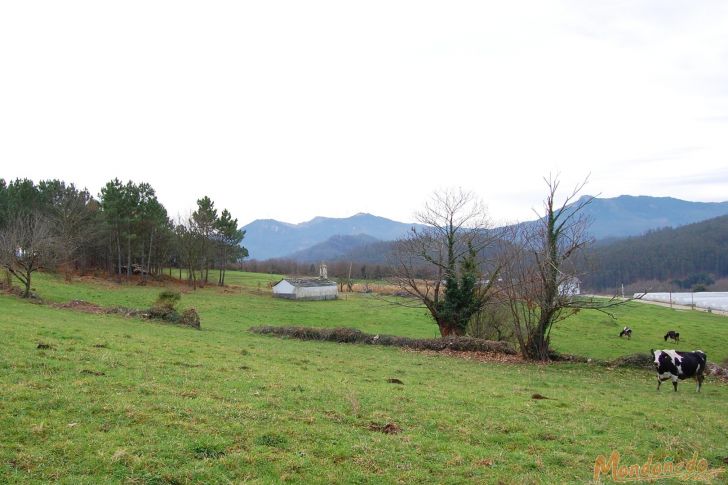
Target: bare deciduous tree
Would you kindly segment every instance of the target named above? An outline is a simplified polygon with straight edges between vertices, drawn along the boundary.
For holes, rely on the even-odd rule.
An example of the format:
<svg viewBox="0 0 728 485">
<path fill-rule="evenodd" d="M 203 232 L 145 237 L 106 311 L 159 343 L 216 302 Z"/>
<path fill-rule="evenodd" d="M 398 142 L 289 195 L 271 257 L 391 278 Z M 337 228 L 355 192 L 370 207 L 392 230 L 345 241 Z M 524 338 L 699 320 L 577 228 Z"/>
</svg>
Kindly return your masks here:
<svg viewBox="0 0 728 485">
<path fill-rule="evenodd" d="M 587 232 L 589 221 L 583 210 L 594 198 L 585 196 L 577 199 L 579 193 L 586 184 L 586 180 L 577 186 L 559 205 L 555 202 L 560 183 L 558 178 L 546 178 L 547 191 L 542 214 L 534 223 L 513 226 L 501 253 L 503 265 L 503 293 L 511 311 L 514 325 L 514 332 L 524 357 L 536 360 L 549 360 L 550 331 L 555 323 L 565 319 L 583 309 L 605 310 L 619 303 L 614 299 L 606 301 L 579 297 L 576 291 L 579 281 L 573 257 L 592 241 Z"/>
<path fill-rule="evenodd" d="M 448 190 L 435 193 L 422 211 L 417 214 L 417 221 L 426 226 L 425 229 L 412 228 L 408 236 L 396 242 L 392 264 L 396 270 L 393 281 L 402 291 L 416 300 L 416 306 L 425 306 L 438 326 L 441 336 L 463 335 L 470 318 L 488 302 L 498 269 L 486 268 L 482 258 L 485 249 L 492 245 L 495 239 L 489 228 L 484 206 L 473 194 L 462 190 Z M 491 274 L 487 279 L 483 277 L 483 272 Z"/>
<path fill-rule="evenodd" d="M 66 280 L 70 282 L 72 269 L 79 257 L 80 250 L 84 245 L 91 246 L 100 238 L 101 226 L 97 221 L 95 212 L 88 207 L 92 196 L 86 191 L 79 191 L 72 185 L 66 187 L 64 183 L 58 182 L 59 188 L 56 192 L 56 196 L 49 210 L 49 218 L 55 238 L 56 255 L 65 274 Z"/>
<path fill-rule="evenodd" d="M 30 297 L 32 274 L 39 269 L 51 264 L 53 260 L 54 251 L 51 227 L 47 220 L 34 213 L 18 215 L 7 224 L 0 233 L 0 263 L 6 270 L 24 285 L 23 298 Z"/>
</svg>

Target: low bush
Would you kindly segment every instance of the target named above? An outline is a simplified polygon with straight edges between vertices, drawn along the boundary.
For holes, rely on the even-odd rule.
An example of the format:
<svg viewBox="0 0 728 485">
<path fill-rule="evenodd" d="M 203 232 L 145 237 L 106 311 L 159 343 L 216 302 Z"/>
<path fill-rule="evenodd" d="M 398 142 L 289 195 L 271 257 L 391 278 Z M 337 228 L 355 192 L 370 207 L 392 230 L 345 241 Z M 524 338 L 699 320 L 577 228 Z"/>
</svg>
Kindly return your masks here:
<svg viewBox="0 0 728 485">
<path fill-rule="evenodd" d="M 163 306 L 159 306 L 155 305 L 148 310 L 147 314 L 150 319 L 163 320 L 173 323 L 179 322 L 180 317 L 176 310 Z"/>
<path fill-rule="evenodd" d="M 584 363 L 592 362 L 592 359 L 585 357 L 576 355 L 559 353 L 551 349 L 549 352 L 549 359 L 553 361 L 563 362 L 567 362 Z"/>
<path fill-rule="evenodd" d="M 473 316 L 468 324 L 466 331 L 467 335 L 473 337 L 486 340 L 505 341 L 515 343 L 512 319 L 510 309 L 503 304 L 492 304 L 485 307 Z"/>
<path fill-rule="evenodd" d="M 183 312 L 181 317 L 178 323 L 195 328 L 199 330 L 200 328 L 200 319 L 198 314 L 194 308 L 189 308 Z"/>
<path fill-rule="evenodd" d="M 654 357 L 652 355 L 645 353 L 637 353 L 624 356 L 610 361 L 609 365 L 616 367 L 625 367 L 648 368 L 653 368 Z"/>
<path fill-rule="evenodd" d="M 159 293 L 158 298 L 154 305 L 155 307 L 162 308 L 166 308 L 171 310 L 175 310 L 177 304 L 181 299 L 181 294 L 177 291 L 166 289 Z"/>
</svg>

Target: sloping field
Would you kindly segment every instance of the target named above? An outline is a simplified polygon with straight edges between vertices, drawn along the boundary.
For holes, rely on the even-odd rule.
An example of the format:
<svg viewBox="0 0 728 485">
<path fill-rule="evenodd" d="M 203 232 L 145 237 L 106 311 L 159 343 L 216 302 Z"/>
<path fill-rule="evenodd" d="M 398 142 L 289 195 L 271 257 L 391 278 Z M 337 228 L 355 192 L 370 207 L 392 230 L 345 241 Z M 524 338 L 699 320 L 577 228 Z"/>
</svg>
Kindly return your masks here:
<svg viewBox="0 0 728 485">
<path fill-rule="evenodd" d="M 368 332 L 430 337 L 436 333 L 421 310 L 390 306 L 370 298 L 355 296 L 334 302 L 295 302 L 271 299 L 260 275 L 235 274 L 230 280 L 241 286 L 222 290 L 210 287 L 183 295 L 181 307 L 195 306 L 202 317 L 202 332 L 115 315 L 98 315 L 36 305 L 0 295 L 0 332 L 4 335 L 0 360 L 0 483 L 280 483 L 587 483 L 593 478 L 595 458 L 617 450 L 625 464 L 690 460 L 695 452 L 708 468 L 703 477 L 720 474 L 728 453 L 727 386 L 709 378 L 700 394 L 695 393 L 693 381 L 682 383 L 679 392 L 656 391 L 652 372 L 582 364 L 549 365 L 484 363 L 377 347 L 287 340 L 250 334 L 246 329 L 255 324 L 354 326 Z M 661 343 L 663 325 L 680 324 L 687 343 L 702 343 L 709 355 L 724 352 L 728 326 L 715 315 L 684 313 L 645 305 L 623 307 L 616 323 L 606 316 L 580 314 L 574 321 L 561 323 L 552 337 L 558 349 L 600 358 L 646 350 L 644 344 Z M 107 285 L 94 281 L 67 283 L 44 275 L 36 286 L 40 294 L 53 302 L 80 299 L 106 306 L 149 306 L 161 288 Z M 631 342 L 620 340 L 616 335 L 624 323 L 636 329 Z M 712 327 L 710 340 L 697 329 Z M 660 483 L 684 483 L 680 477 Z M 725 483 L 725 472 L 713 483 Z"/>
</svg>

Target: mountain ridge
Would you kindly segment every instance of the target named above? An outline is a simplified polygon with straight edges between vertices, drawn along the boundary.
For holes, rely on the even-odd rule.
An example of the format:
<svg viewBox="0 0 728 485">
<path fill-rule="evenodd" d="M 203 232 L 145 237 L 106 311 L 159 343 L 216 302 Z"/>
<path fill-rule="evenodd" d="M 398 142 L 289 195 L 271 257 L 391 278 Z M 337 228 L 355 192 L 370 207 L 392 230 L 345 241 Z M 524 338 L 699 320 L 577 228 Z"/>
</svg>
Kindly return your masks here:
<svg viewBox="0 0 728 485">
<path fill-rule="evenodd" d="M 413 227 L 425 227 L 421 224 L 400 222 L 363 212 L 345 218 L 338 218 L 318 216 L 301 223 L 295 224 L 269 219 L 256 220 L 241 228 L 247 231 L 244 245 L 248 248 L 251 258 L 260 260 L 272 258 L 302 258 L 307 261 L 314 259 L 337 259 L 349 257 L 346 250 L 353 256 L 362 253 L 361 249 L 367 246 L 375 246 L 379 249 L 386 247 L 385 242 L 401 238 Z M 668 227 L 678 227 L 728 214 L 728 202 L 693 202 L 670 197 L 662 197 L 622 195 L 614 198 L 595 198 L 583 208 L 583 214 L 592 221 L 588 232 L 597 240 L 619 239 L 632 236 L 640 236 L 648 231 Z M 329 241 L 334 236 L 353 236 L 345 239 Z M 593 196 L 584 195 L 575 204 Z M 333 249 L 327 258 L 326 245 Z M 378 241 L 373 241 L 357 236 L 369 236 Z M 522 224 L 534 223 L 536 221 L 527 221 Z M 312 252 L 305 252 L 313 247 Z"/>
<path fill-rule="evenodd" d="M 241 228 L 247 232 L 244 244 L 248 250 L 251 258 L 261 260 L 265 259 L 285 257 L 324 242 L 334 236 L 351 236 L 366 235 L 378 240 L 394 240 L 404 235 L 413 227 L 423 226 L 416 223 L 404 223 L 362 212 L 346 218 L 335 218 L 320 216 L 297 224 L 293 224 L 270 219 L 256 220 Z"/>
</svg>

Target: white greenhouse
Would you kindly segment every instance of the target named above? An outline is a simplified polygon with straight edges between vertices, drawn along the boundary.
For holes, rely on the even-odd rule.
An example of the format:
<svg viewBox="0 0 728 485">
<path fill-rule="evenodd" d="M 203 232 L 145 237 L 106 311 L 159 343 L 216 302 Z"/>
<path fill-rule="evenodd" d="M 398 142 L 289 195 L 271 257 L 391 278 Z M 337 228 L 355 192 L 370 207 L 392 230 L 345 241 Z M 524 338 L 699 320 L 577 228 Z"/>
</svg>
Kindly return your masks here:
<svg viewBox="0 0 728 485">
<path fill-rule="evenodd" d="M 722 311 L 728 311 L 728 292 L 697 292 L 693 293 L 687 292 L 675 292 L 671 293 L 667 292 L 657 293 L 635 293 L 633 298 L 640 298 L 647 301 L 652 301 L 670 304 L 674 304 L 699 308 L 711 311 L 715 310 Z"/>
</svg>

